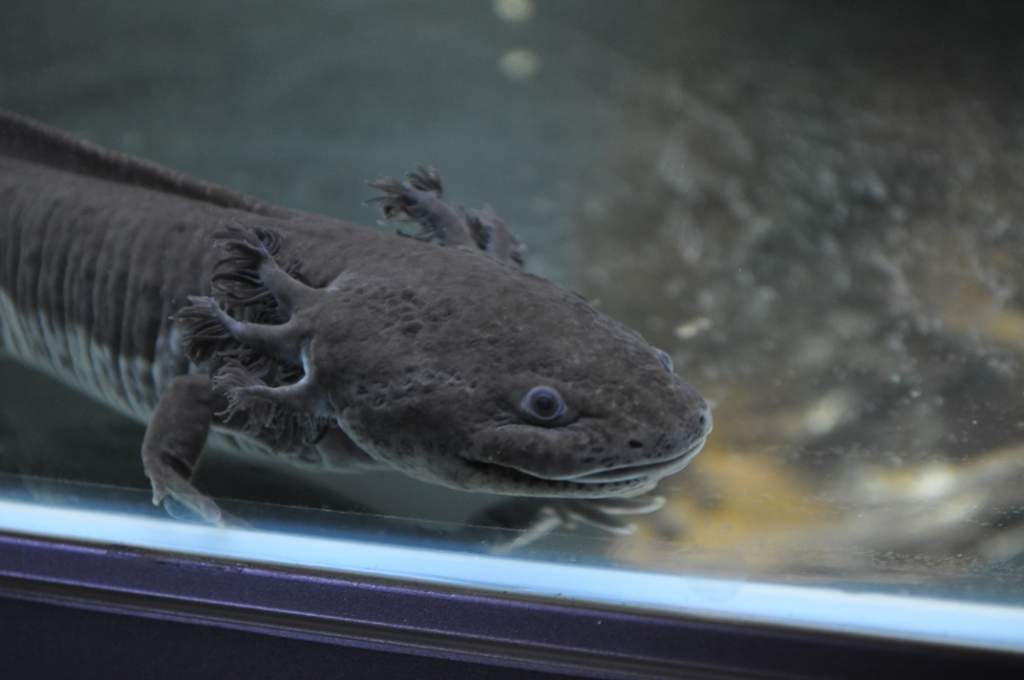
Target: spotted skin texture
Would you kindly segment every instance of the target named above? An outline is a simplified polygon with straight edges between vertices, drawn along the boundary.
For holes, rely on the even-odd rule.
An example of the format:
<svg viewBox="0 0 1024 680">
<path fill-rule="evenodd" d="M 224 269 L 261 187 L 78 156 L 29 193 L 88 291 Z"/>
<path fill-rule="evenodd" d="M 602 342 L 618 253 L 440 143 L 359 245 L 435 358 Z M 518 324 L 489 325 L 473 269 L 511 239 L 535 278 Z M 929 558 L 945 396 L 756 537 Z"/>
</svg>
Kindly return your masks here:
<svg viewBox="0 0 1024 680">
<path fill-rule="evenodd" d="M 325 297 L 313 337 L 312 359 L 347 427 L 364 448 L 415 476 L 470 489 L 557 496 L 627 495 L 648 489 L 654 480 L 648 477 L 606 484 L 578 484 L 569 478 L 627 466 L 663 462 L 700 443 L 707 432 L 698 419 L 706 415 L 702 398 L 659 362 L 654 350 L 637 334 L 601 314 L 575 294 L 508 266 L 495 264 L 468 251 L 449 251 L 443 259 L 430 252 L 394 277 L 338 291 Z M 566 402 L 567 418 L 561 427 L 540 427 L 524 421 L 517 407 L 525 394 L 535 385 L 553 386 Z M 344 361 L 344 351 L 359 346 L 360 362 Z"/>
<path fill-rule="evenodd" d="M 492 211 L 469 211 L 447 201 L 436 172 L 423 168 L 406 179 L 374 182 L 387 216 L 419 223 L 422 230 L 406 238 L 268 204 L 89 144 L 16 115 L 0 113 L 0 349 L 145 422 L 159 410 L 161 431 L 175 432 L 175 417 L 208 412 L 216 445 L 280 456 L 306 467 L 338 469 L 390 468 L 441 486 L 511 495 L 582 499 L 637 496 L 684 467 L 700 449 L 712 426 L 707 404 L 640 335 L 597 311 L 580 296 L 521 270 L 521 247 Z M 143 455 L 154 486 L 214 522 L 219 516 L 188 478 L 200 452 L 195 446 L 149 434 Z M 555 421 L 542 422 L 524 406 L 524 396 L 540 385 L 559 395 L 562 409 Z M 187 402 L 198 384 L 209 385 L 202 410 Z"/>
</svg>

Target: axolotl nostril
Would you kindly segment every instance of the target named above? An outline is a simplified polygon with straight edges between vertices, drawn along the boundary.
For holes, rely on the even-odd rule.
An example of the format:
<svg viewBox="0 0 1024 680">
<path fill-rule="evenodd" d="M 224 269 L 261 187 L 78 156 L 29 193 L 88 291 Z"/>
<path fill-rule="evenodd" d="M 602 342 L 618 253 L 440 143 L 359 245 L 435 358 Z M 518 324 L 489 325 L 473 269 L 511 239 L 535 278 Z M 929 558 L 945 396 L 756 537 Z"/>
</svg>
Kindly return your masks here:
<svg viewBox="0 0 1024 680">
<path fill-rule="evenodd" d="M 698 453 L 711 429 L 711 415 L 703 399 L 674 372 L 670 357 L 572 292 L 521 270 L 522 247 L 492 210 L 469 210 L 447 201 L 437 172 L 423 168 L 404 179 L 371 182 L 384 217 L 416 223 L 418 232 L 389 235 L 328 218 L 282 208 L 94 146 L 12 114 L 0 114 L 0 188 L 6 208 L 0 216 L 0 348 L 148 424 L 141 455 L 157 503 L 170 496 L 212 522 L 223 518 L 217 505 L 193 486 L 190 476 L 205 444 L 282 457 L 313 469 L 347 470 L 387 467 L 426 481 L 460 489 L 556 499 L 631 499 L 655 487 L 659 480 L 682 469 Z M 650 509 L 650 502 L 622 502 L 615 509 Z"/>
</svg>

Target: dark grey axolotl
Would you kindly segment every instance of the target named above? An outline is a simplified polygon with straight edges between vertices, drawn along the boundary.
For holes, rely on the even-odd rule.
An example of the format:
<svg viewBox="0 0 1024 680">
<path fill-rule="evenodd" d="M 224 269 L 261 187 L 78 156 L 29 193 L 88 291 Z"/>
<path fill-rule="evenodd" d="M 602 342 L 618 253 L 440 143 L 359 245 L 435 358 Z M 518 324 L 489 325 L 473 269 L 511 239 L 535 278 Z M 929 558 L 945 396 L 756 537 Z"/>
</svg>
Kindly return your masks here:
<svg viewBox="0 0 1024 680">
<path fill-rule="evenodd" d="M 140 449 L 156 505 L 169 498 L 215 523 L 224 519 L 217 505 L 193 486 L 190 476 L 205 445 L 280 457 L 309 468 L 344 471 L 384 466 L 436 484 L 467 490 L 549 498 L 571 516 L 591 519 L 651 510 L 652 502 L 636 498 L 695 457 L 712 427 L 706 402 L 673 372 L 670 359 L 636 333 L 598 312 L 579 296 L 520 270 L 519 246 L 492 211 L 470 211 L 445 202 L 437 173 L 424 168 L 403 180 L 374 181 L 385 216 L 418 223 L 421 230 L 404 238 L 325 217 L 286 209 L 101 148 L 19 116 L 0 112 L 0 350 L 41 369 L 149 426 Z"/>
</svg>

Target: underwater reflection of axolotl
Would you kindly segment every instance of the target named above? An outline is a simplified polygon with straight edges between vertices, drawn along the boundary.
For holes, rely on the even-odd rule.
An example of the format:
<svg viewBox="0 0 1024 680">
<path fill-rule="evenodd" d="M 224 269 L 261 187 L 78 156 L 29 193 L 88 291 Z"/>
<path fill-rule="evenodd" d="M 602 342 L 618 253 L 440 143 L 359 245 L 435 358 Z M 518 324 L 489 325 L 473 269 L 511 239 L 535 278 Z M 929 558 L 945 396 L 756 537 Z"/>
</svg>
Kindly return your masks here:
<svg viewBox="0 0 1024 680">
<path fill-rule="evenodd" d="M 158 504 L 169 498 L 215 523 L 224 520 L 219 506 L 193 486 L 191 475 L 208 438 L 213 446 L 285 458 L 304 467 L 342 471 L 389 468 L 428 482 L 465 490 L 547 499 L 547 522 L 581 520 L 615 531 L 627 526 L 618 517 L 652 511 L 660 502 L 645 496 L 663 478 L 682 469 L 700 450 L 712 426 L 705 400 L 675 374 L 669 356 L 566 289 L 520 270 L 522 249 L 493 212 L 467 210 L 444 200 L 438 174 L 423 168 L 406 179 L 373 182 L 384 216 L 417 223 L 420 231 L 402 238 L 323 217 L 278 207 L 93 146 L 24 119 L 5 115 L 0 186 L 10 205 L 0 223 L 3 349 L 148 424 L 141 455 Z"/>
</svg>

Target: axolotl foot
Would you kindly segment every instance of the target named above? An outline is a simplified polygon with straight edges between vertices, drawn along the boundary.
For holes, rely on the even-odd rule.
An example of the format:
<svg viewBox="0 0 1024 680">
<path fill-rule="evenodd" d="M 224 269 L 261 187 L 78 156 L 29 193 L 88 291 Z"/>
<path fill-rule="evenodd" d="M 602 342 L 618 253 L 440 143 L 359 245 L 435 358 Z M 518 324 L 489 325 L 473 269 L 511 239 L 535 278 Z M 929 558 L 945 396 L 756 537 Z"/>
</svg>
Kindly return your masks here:
<svg viewBox="0 0 1024 680">
<path fill-rule="evenodd" d="M 632 498 L 608 498 L 586 499 L 560 498 L 538 499 L 516 499 L 486 510 L 474 521 L 516 531 L 506 540 L 498 541 L 492 548 L 492 552 L 500 554 L 510 553 L 530 545 L 560 530 L 572 530 L 580 526 L 588 526 L 613 535 L 629 535 L 635 531 L 635 525 L 627 519 L 659 511 L 664 506 L 665 498 L 660 496 L 640 496 Z"/>
<path fill-rule="evenodd" d="M 405 179 L 383 178 L 368 183 L 382 194 L 370 199 L 366 203 L 379 206 L 384 220 L 416 223 L 420 230 L 410 234 L 400 229 L 396 232 L 401 236 L 452 247 L 463 247 L 478 251 L 497 260 L 522 267 L 525 247 L 508 229 L 503 221 L 489 205 L 479 209 L 468 209 L 445 199 L 441 179 L 435 168 L 422 166 L 407 175 Z"/>
</svg>

